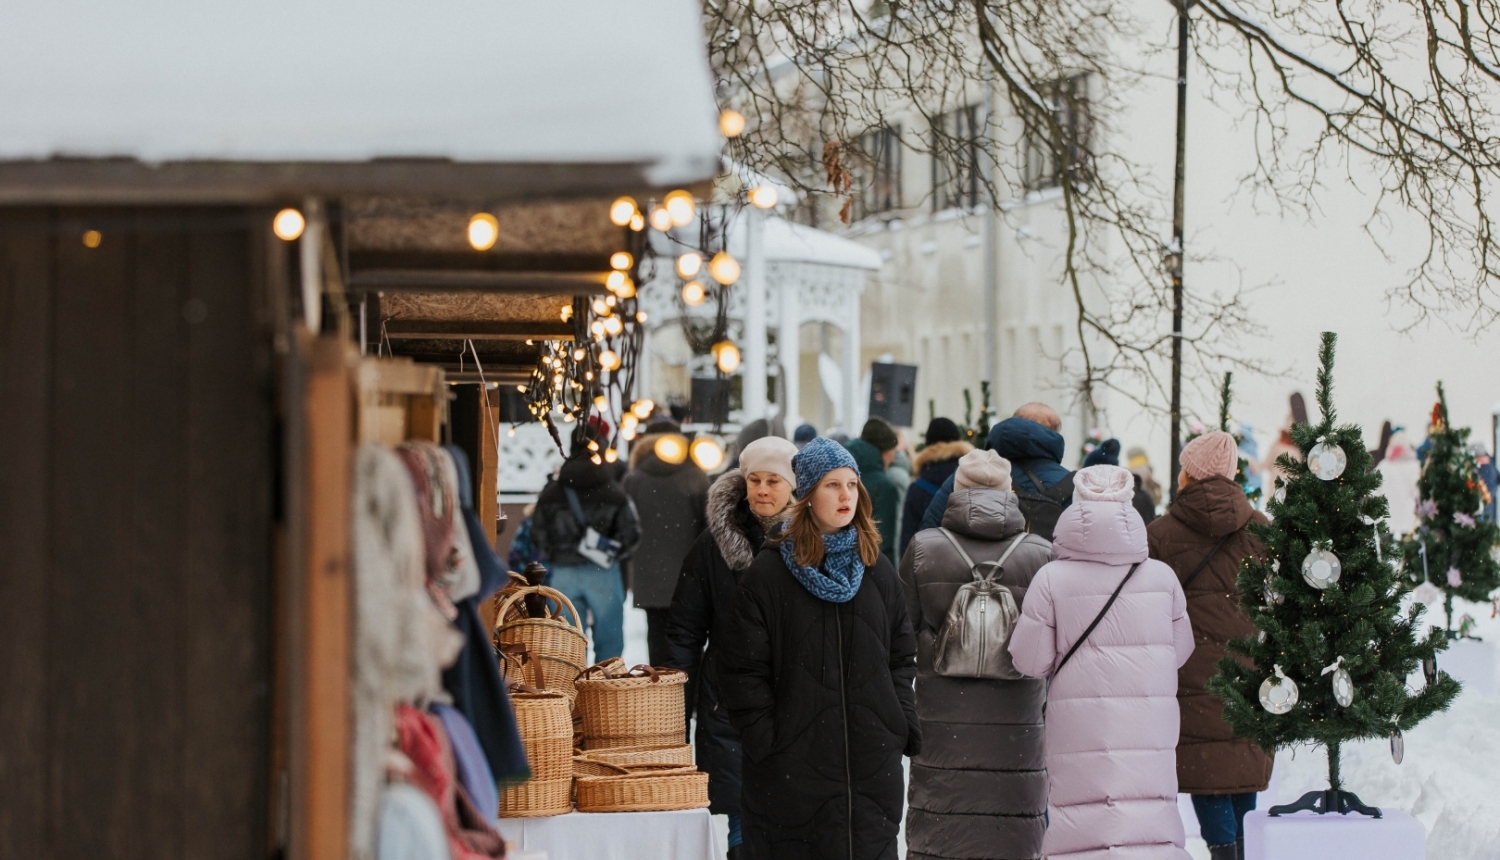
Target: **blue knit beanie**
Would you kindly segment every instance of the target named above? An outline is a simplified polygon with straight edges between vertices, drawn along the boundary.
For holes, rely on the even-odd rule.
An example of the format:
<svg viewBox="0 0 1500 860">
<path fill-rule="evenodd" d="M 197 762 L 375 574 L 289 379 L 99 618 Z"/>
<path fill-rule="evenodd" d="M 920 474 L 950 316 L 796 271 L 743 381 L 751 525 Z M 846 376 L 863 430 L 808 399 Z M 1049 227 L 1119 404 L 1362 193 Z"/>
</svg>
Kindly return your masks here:
<svg viewBox="0 0 1500 860">
<path fill-rule="evenodd" d="M 1084 467 L 1089 467 L 1097 465 L 1119 465 L 1120 442 L 1116 439 L 1112 438 L 1103 441 L 1092 451 L 1087 455 L 1084 461 Z"/>
<path fill-rule="evenodd" d="M 818 437 L 807 444 L 792 458 L 792 465 L 797 479 L 796 488 L 796 498 L 803 498 L 828 472 L 841 467 L 849 467 L 859 474 L 859 468 L 852 454 L 840 444 L 826 437 Z"/>
</svg>

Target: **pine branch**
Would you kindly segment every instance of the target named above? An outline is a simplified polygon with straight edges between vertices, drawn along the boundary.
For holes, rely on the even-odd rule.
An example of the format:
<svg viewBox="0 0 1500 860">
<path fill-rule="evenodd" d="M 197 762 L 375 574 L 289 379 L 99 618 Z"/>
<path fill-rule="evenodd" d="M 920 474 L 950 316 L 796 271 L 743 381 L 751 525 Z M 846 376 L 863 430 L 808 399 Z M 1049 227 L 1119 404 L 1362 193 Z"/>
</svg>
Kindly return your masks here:
<svg viewBox="0 0 1500 860">
<path fill-rule="evenodd" d="M 1231 397 L 1231 390 L 1232 372 L 1226 371 L 1224 377 L 1221 389 L 1219 416 L 1219 430 L 1229 432 L 1229 416 Z"/>
<path fill-rule="evenodd" d="M 1333 380 L 1332 376 L 1337 336 L 1334 332 L 1324 332 L 1321 336 L 1321 344 L 1319 354 L 1320 367 L 1317 379 L 1317 398 L 1323 418 L 1322 425 L 1324 429 L 1331 429 L 1337 418 L 1332 399 Z"/>
</svg>

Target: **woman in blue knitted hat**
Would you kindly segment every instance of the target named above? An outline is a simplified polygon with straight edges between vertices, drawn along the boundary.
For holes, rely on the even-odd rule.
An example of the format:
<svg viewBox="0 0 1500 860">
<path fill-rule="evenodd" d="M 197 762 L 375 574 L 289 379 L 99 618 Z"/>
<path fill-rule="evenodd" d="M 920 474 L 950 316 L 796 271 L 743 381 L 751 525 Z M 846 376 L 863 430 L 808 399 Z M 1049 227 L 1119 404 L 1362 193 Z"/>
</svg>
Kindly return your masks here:
<svg viewBox="0 0 1500 860">
<path fill-rule="evenodd" d="M 903 805 L 902 756 L 919 753 L 921 742 L 913 691 L 916 645 L 898 576 L 879 550 L 880 538 L 854 458 L 840 444 L 819 437 L 793 457 L 797 496 L 785 526 L 770 547 L 760 552 L 741 580 L 717 672 L 722 696 L 743 745 L 741 809 L 745 857 L 755 859 L 895 860 Z"/>
</svg>

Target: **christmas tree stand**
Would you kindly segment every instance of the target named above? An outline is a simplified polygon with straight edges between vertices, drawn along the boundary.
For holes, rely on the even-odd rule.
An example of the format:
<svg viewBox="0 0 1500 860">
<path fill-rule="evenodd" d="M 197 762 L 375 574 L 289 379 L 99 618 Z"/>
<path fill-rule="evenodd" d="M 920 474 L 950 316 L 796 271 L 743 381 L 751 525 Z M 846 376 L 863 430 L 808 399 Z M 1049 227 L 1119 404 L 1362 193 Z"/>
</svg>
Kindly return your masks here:
<svg viewBox="0 0 1500 860">
<path fill-rule="evenodd" d="M 1270 813 L 1257 810 L 1249 812 L 1244 819 L 1246 860 L 1425 860 L 1425 830 L 1421 822 L 1399 809 L 1386 808 L 1380 818 L 1358 816 L 1295 814 L 1272 817 Z"/>
<path fill-rule="evenodd" d="M 1365 805 L 1353 792 L 1329 789 L 1329 790 L 1308 792 L 1295 802 L 1271 807 L 1266 813 L 1270 818 L 1301 811 L 1311 811 L 1320 814 L 1337 813 L 1345 816 L 1352 811 L 1378 819 L 1382 817 L 1381 809 Z"/>
</svg>

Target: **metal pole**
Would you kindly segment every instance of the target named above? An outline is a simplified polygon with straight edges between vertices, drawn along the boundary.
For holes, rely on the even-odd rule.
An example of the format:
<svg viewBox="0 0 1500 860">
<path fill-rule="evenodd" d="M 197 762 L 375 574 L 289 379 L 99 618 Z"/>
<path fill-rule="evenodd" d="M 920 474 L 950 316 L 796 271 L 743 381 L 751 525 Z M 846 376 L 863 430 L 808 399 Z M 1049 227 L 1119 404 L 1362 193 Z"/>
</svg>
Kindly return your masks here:
<svg viewBox="0 0 1500 860">
<path fill-rule="evenodd" d="M 988 145 L 994 101 L 994 78 L 987 75 L 985 105 L 985 166 L 988 180 L 986 184 L 987 197 L 984 222 L 984 284 L 983 307 L 985 316 L 983 380 L 990 381 L 992 396 L 998 401 L 998 305 L 997 288 L 998 260 L 996 212 L 998 205 L 995 192 L 996 175 L 992 145 Z"/>
<path fill-rule="evenodd" d="M 746 294 L 744 328 L 743 413 L 745 423 L 766 417 L 767 404 L 766 264 L 764 246 L 767 212 L 755 207 L 748 207 L 747 214 Z"/>
<path fill-rule="evenodd" d="M 1171 439 L 1169 499 L 1175 501 L 1180 467 L 1182 406 L 1181 402 L 1183 317 L 1184 219 L 1184 198 L 1188 49 L 1189 27 L 1188 10 L 1192 0 L 1176 0 L 1178 15 L 1178 58 L 1176 136 L 1173 213 L 1173 241 L 1171 250 L 1173 307 L 1172 324 L 1171 397 L 1170 431 Z"/>
</svg>

